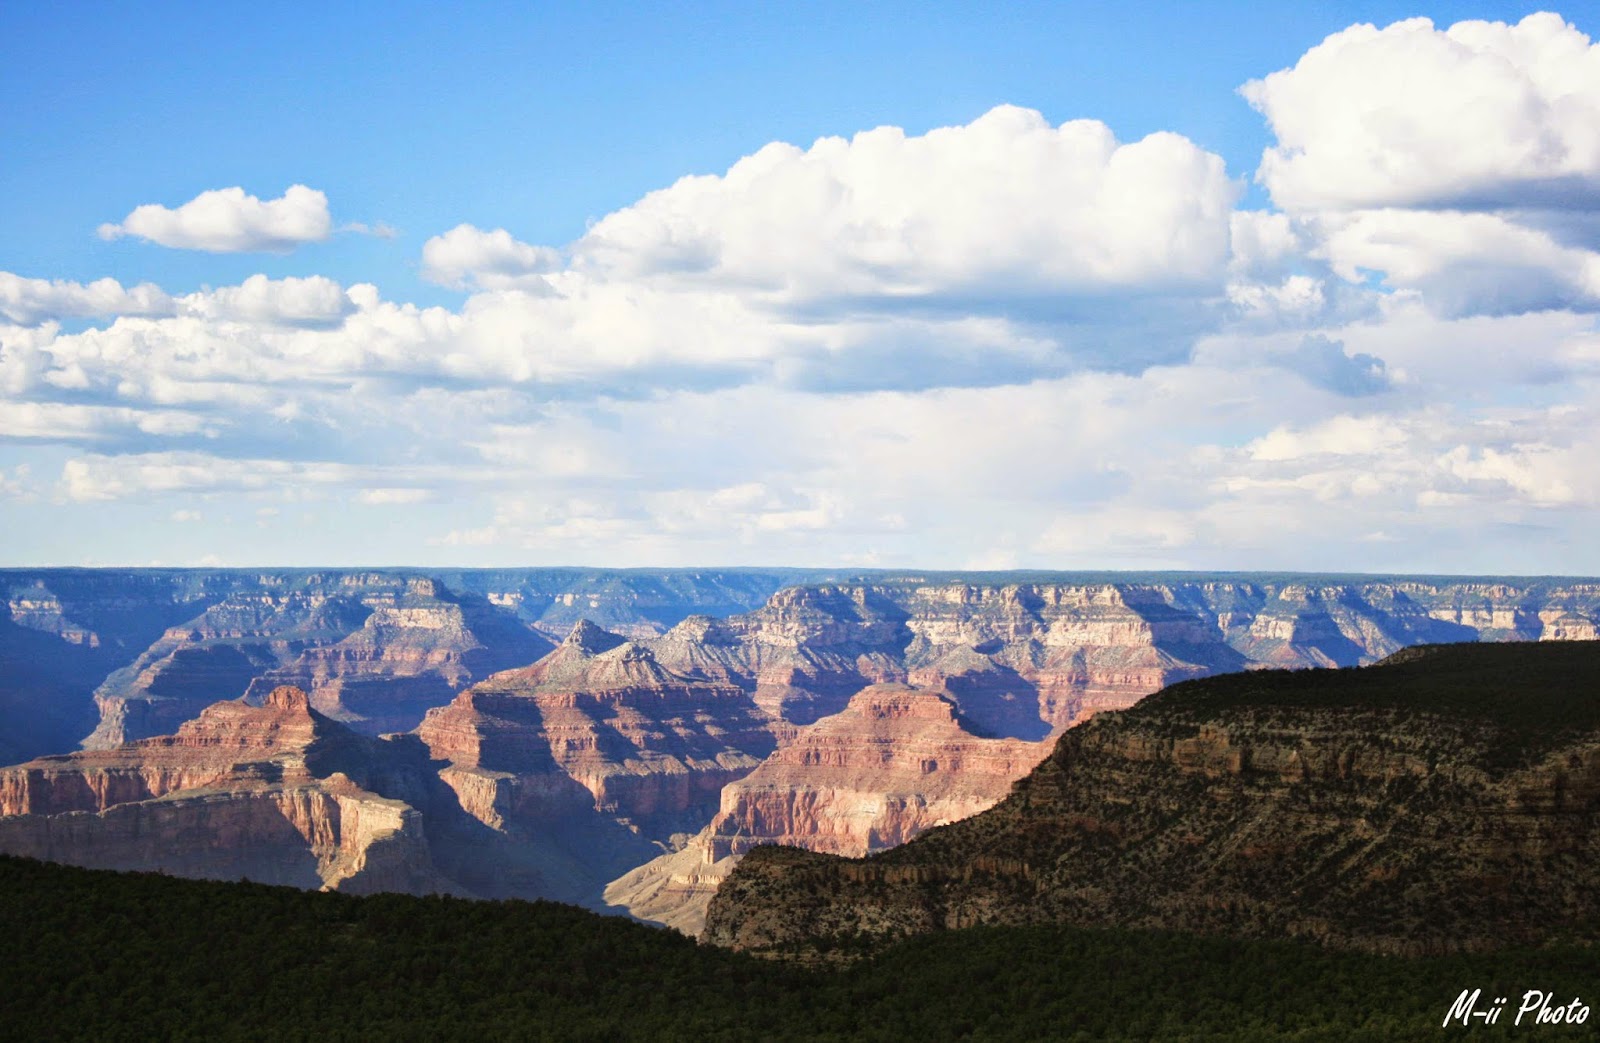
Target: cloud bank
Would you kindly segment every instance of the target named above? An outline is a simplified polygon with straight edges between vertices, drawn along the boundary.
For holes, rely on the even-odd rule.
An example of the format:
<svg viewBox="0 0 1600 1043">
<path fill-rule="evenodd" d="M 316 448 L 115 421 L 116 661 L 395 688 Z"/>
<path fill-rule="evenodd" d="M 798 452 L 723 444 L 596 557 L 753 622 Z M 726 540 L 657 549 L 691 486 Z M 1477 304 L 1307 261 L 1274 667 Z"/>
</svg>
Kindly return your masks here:
<svg viewBox="0 0 1600 1043">
<path fill-rule="evenodd" d="M 425 563 L 763 563 L 1092 568 L 1136 567 L 1595 572 L 1600 414 L 1600 224 L 1599 49 L 1555 15 L 1518 22 L 1353 26 L 1241 89 L 1275 136 L 1256 171 L 1232 171 L 1204 145 L 1165 131 L 1121 142 L 1106 125 L 1002 105 L 964 124 L 915 133 L 888 125 L 802 145 L 774 141 L 718 173 L 687 176 L 599 218 L 568 244 L 528 243 L 506 228 L 458 224 L 424 240 L 416 271 L 451 303 L 427 306 L 309 272 L 181 293 L 106 279 L 83 283 L 0 273 L 0 498 L 45 520 L 113 510 L 156 520 L 108 538 L 128 558 L 229 552 L 246 518 L 255 560 L 291 555 Z M 228 188 L 173 209 L 141 206 L 111 232 L 192 250 L 282 252 L 332 234 L 325 196 L 298 185 L 266 203 Z M 1270 207 L 1240 209 L 1248 177 L 1266 187 Z"/>
</svg>

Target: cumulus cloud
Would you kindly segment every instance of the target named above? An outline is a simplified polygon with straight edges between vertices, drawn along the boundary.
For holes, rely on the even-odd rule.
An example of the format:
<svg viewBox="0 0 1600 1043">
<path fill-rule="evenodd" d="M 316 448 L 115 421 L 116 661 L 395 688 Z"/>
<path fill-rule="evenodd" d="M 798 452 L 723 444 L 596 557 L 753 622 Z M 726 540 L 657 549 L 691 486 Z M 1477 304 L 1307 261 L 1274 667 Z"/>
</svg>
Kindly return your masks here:
<svg viewBox="0 0 1600 1043">
<path fill-rule="evenodd" d="M 361 504 L 384 506 L 407 505 L 425 502 L 432 498 L 433 494 L 430 490 L 418 488 L 375 488 L 362 490 L 358 496 L 358 500 Z"/>
<path fill-rule="evenodd" d="M 422 275 L 426 280 L 455 289 L 504 289 L 521 288 L 548 289 L 538 275 L 558 270 L 563 264 L 559 251 L 517 241 L 504 229 L 485 231 L 468 224 L 461 224 L 447 232 L 426 241 L 422 251 Z"/>
<path fill-rule="evenodd" d="M 1361 280 L 1364 269 L 1380 273 L 1389 286 L 1418 290 L 1443 315 L 1506 314 L 1561 308 L 1600 310 L 1600 252 L 1561 245 L 1547 232 L 1518 223 L 1513 216 L 1474 212 L 1385 209 L 1327 215 L 1319 225 L 1324 242 L 1315 250 L 1349 281 Z"/>
<path fill-rule="evenodd" d="M 31 469 L 29 465 L 24 463 L 16 466 L 9 471 L 0 467 L 0 499 L 24 499 L 32 496 Z"/>
<path fill-rule="evenodd" d="M 207 431 L 206 421 L 200 415 L 179 410 L 154 410 L 119 407 L 31 401 L 0 401 L 0 439 L 23 439 L 57 442 L 99 441 L 135 433 L 166 438 L 203 434 Z"/>
<path fill-rule="evenodd" d="M 1003 106 L 968 124 L 915 135 L 891 128 L 760 150 L 721 174 L 686 178 L 606 217 L 561 250 L 520 242 L 505 230 L 461 225 L 423 244 L 422 274 L 468 295 L 452 307 L 424 307 L 320 276 L 266 277 L 171 297 L 149 285 L 0 282 L 0 450 L 59 476 L 55 509 L 89 511 L 123 499 L 156 506 L 150 517 L 262 518 L 262 504 L 304 504 L 253 536 L 268 541 L 320 501 L 340 515 L 406 511 L 393 537 L 327 523 L 362 552 L 485 564 L 532 560 L 628 564 L 870 561 L 925 566 L 981 562 L 1064 567 L 1515 569 L 1493 525 L 1544 524 L 1542 571 L 1560 571 L 1563 547 L 1583 546 L 1600 492 L 1588 470 L 1600 428 L 1600 329 L 1586 225 L 1543 210 L 1465 204 L 1450 196 L 1234 211 L 1238 188 L 1216 156 L 1173 134 L 1123 144 L 1093 120 L 1052 125 L 1036 112 Z"/>
<path fill-rule="evenodd" d="M 1275 462 L 1298 460 L 1314 456 L 1336 456 L 1369 455 L 1401 446 L 1408 438 L 1407 431 L 1388 417 L 1339 415 L 1312 426 L 1297 429 L 1288 425 L 1280 426 L 1246 446 L 1245 450 L 1251 460 Z"/>
<path fill-rule="evenodd" d="M 1295 66 L 1246 84 L 1241 92 L 1267 119 L 1277 142 L 1266 150 L 1256 175 L 1304 244 L 1304 255 L 1321 260 L 1352 284 L 1374 275 L 1389 288 L 1415 290 L 1441 315 L 1506 314 L 1557 308 L 1600 310 L 1600 226 L 1591 218 L 1600 200 L 1600 49 L 1557 15 L 1541 12 L 1512 25 L 1469 20 L 1442 30 L 1423 17 L 1380 28 L 1362 24 L 1334 34 L 1304 55 Z M 1236 255 L 1255 256 L 1282 239 L 1281 229 L 1260 218 L 1277 236 L 1264 242 L 1258 228 L 1235 224 Z"/>
<path fill-rule="evenodd" d="M 181 299 L 182 313 L 208 319 L 285 326 L 320 327 L 337 326 L 345 317 L 356 310 L 356 304 L 336 281 L 320 276 L 272 280 L 257 273 L 239 285 L 190 295 Z"/>
<path fill-rule="evenodd" d="M 99 236 L 109 241 L 129 235 L 168 247 L 213 252 L 259 252 L 286 253 L 305 243 L 327 240 L 332 227 L 325 193 L 296 183 L 288 188 L 281 197 L 264 201 L 236 187 L 206 191 L 173 210 L 159 204 L 144 204 L 134 209 L 122 222 L 100 225 Z"/>
<path fill-rule="evenodd" d="M 21 326 L 36 326 L 48 321 L 75 318 L 95 318 L 122 315 L 166 315 L 174 312 L 174 300 L 156 286 L 148 282 L 127 288 L 112 278 L 103 278 L 87 284 L 64 280 L 49 280 L 24 277 L 0 270 L 0 316 Z"/>
<path fill-rule="evenodd" d="M 1241 92 L 1266 118 L 1278 142 L 1264 153 L 1258 176 L 1279 206 L 1290 210 L 1359 209 L 1396 206 L 1473 208 L 1533 205 L 1589 209 L 1600 203 L 1600 48 L 1558 15 L 1539 12 L 1515 25 L 1468 20 L 1440 30 L 1427 18 L 1409 19 L 1381 29 L 1361 24 L 1332 35 L 1304 55 L 1294 67 L 1245 84 Z"/>
<path fill-rule="evenodd" d="M 690 176 L 600 220 L 571 249 L 579 267 L 618 275 L 716 281 L 793 299 L 864 296 L 913 299 L 949 293 L 1010 296 L 1044 293 L 1103 294 L 1213 285 L 1228 258 L 1230 213 L 1238 191 L 1218 157 L 1178 135 L 1163 132 L 1122 144 L 1102 122 L 1082 119 L 1053 126 L 1034 110 L 1001 105 L 968 124 L 910 136 L 896 126 L 818 140 L 808 149 L 776 142 L 739 161 L 722 176 Z"/>
<path fill-rule="evenodd" d="M 1295 348 L 1278 356 L 1273 362 L 1297 373 L 1313 385 L 1344 396 L 1362 396 L 1375 394 L 1388 388 L 1390 381 L 1385 360 L 1366 353 L 1349 354 L 1342 343 L 1320 334 L 1311 334 L 1302 338 Z"/>
</svg>

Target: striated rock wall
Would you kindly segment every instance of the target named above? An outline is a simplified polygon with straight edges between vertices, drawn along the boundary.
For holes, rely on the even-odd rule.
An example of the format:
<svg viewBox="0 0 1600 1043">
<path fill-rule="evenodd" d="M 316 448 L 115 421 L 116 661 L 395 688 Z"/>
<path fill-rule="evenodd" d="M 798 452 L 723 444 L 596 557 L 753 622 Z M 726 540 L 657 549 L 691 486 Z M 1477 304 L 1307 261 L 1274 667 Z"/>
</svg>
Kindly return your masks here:
<svg viewBox="0 0 1600 1043">
<path fill-rule="evenodd" d="M 1051 755 L 995 808 L 867 859 L 845 859 L 785 848 L 759 848 L 747 855 L 711 902 L 704 937 L 739 948 L 790 947 L 859 932 L 881 938 L 976 924 L 1060 922 L 1308 938 L 1369 951 L 1419 953 L 1537 943 L 1560 935 L 1591 939 L 1600 931 L 1600 645 L 1432 648 L 1368 670 L 1239 675 L 1176 686 L 1128 711 L 1100 716 L 1064 735 Z"/>
<path fill-rule="evenodd" d="M 1353 665 L 1420 641 L 1588 638 L 1600 632 L 1600 585 L 1592 581 L 1137 575 L 1015 577 L 868 573 L 852 578 L 795 570 L 621 571 L 559 570 L 444 571 L 46 570 L 0 572 L 7 597 L 0 638 L 0 761 L 62 751 L 90 732 L 89 749 L 171 731 L 217 697 L 258 696 L 281 682 L 305 688 L 325 712 L 371 734 L 414 727 L 423 712 L 495 672 L 534 661 L 586 614 L 651 647 L 665 667 L 687 676 L 736 683 L 776 720 L 800 726 L 837 712 L 865 684 L 907 680 L 952 691 L 967 717 L 995 734 L 1038 740 L 1100 709 L 1117 708 L 1177 679 L 1257 666 Z"/>
<path fill-rule="evenodd" d="M 587 811 L 608 817 L 645 837 L 665 843 L 672 834 L 696 830 L 714 811 L 722 786 L 752 771 L 776 745 L 769 723 L 745 692 L 732 684 L 681 675 L 663 667 L 650 650 L 582 622 L 555 652 L 530 667 L 498 674 L 461 694 L 447 707 L 430 711 L 417 732 L 434 756 L 451 764 L 443 775 L 471 814 L 496 829 L 518 822 L 544 822 Z"/>
<path fill-rule="evenodd" d="M 320 711 L 371 734 L 414 727 L 428 707 L 442 704 L 467 683 L 497 669 L 531 660 L 549 649 L 549 643 L 482 599 L 450 594 L 433 578 L 357 574 L 306 577 L 301 583 L 233 593 L 192 620 L 171 629 L 133 664 L 109 677 L 94 694 L 101 723 L 83 744 L 88 749 L 109 748 L 132 739 L 169 732 L 220 696 L 258 698 L 282 683 L 306 689 Z"/>
<path fill-rule="evenodd" d="M 760 844 L 783 843 L 839 854 L 860 855 L 898 845 L 928 828 L 968 817 L 991 806 L 1008 792 L 1012 781 L 1026 772 L 1048 752 L 1047 744 L 978 737 L 967 730 L 948 693 L 892 684 L 869 687 L 852 698 L 844 711 L 804 728 L 751 773 L 723 788 L 720 809 L 709 825 L 681 850 L 666 854 L 610 883 L 604 895 L 608 902 L 628 908 L 633 915 L 663 923 L 692 934 L 699 931 L 710 896 L 747 851 Z"/>
<path fill-rule="evenodd" d="M 388 745 L 363 739 L 313 710 L 304 691 L 282 686 L 267 695 L 259 707 L 236 701 L 214 704 L 173 735 L 129 743 L 117 749 L 48 757 L 0 771 L 0 851 L 97 868 L 158 870 L 186 876 L 251 879 L 263 882 L 350 890 L 461 891 L 435 869 L 419 808 L 364 787 L 392 788 L 403 754 L 384 764 Z"/>
<path fill-rule="evenodd" d="M 954 577 L 883 577 L 881 582 L 815 585 L 781 591 L 759 610 L 723 620 L 692 617 L 648 645 L 669 669 L 741 685 L 774 718 L 800 726 L 841 710 L 852 694 L 868 684 L 898 681 L 947 690 L 972 725 L 993 735 L 1034 740 L 1047 738 L 1101 710 L 1124 708 L 1162 687 L 1187 679 L 1247 669 L 1352 666 L 1375 661 L 1405 646 L 1436 642 L 1583 639 L 1600 631 L 1600 584 L 1590 581 L 1493 581 L 1315 577 L 1135 578 L 1085 582 L 1049 581 L 985 584 Z"/>
</svg>

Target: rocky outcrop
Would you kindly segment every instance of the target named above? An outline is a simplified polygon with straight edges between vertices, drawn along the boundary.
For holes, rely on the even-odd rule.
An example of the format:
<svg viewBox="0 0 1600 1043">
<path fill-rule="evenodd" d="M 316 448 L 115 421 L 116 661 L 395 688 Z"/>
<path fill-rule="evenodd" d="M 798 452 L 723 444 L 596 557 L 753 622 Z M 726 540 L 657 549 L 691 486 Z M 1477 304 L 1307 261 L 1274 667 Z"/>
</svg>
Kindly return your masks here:
<svg viewBox="0 0 1600 1043">
<path fill-rule="evenodd" d="M 434 868 L 420 810 L 396 796 L 405 791 L 425 792 L 427 782 L 415 775 L 407 781 L 382 743 L 360 737 L 312 709 L 304 691 L 283 686 L 268 694 L 259 707 L 236 701 L 215 704 L 173 735 L 133 742 L 116 749 L 42 758 L 0 772 L 0 852 L 91 867 L 156 870 L 186 876 L 237 879 L 356 891 L 460 892 Z"/>
<path fill-rule="evenodd" d="M 304 688 L 320 711 L 370 734 L 414 728 L 428 707 L 441 705 L 465 685 L 498 669 L 533 659 L 548 649 L 550 644 L 483 600 L 450 594 L 431 578 L 340 574 L 310 577 L 291 588 L 235 592 L 186 623 L 172 628 L 133 664 L 111 676 L 94 694 L 101 721 L 83 745 L 89 749 L 109 748 L 131 739 L 170 732 L 220 695 L 257 699 L 282 683 Z"/>
<path fill-rule="evenodd" d="M 580 814 L 601 814 L 647 839 L 667 843 L 672 834 L 693 832 L 713 814 L 722 786 L 752 771 L 776 745 L 770 726 L 746 692 L 732 684 L 679 674 L 662 666 L 651 650 L 581 621 L 557 650 L 529 667 L 500 673 L 460 694 L 449 706 L 430 711 L 417 732 L 436 758 L 450 762 L 443 775 L 468 811 L 492 828 L 549 821 Z"/>
<path fill-rule="evenodd" d="M 745 688 L 774 719 L 798 727 L 836 712 L 865 684 L 895 681 L 942 687 L 958 697 L 964 716 L 996 735 L 1041 739 L 1100 709 L 1121 707 L 1174 680 L 1258 666 L 1353 665 L 1422 641 L 1582 638 L 1598 632 L 1600 586 L 1590 581 L 1450 580 L 1244 576 L 963 577 L 874 573 L 852 580 L 795 570 L 625 572 L 619 570 L 348 571 L 2 571 L 9 617 L 0 619 L 0 718 L 13 719 L 0 744 L 22 755 L 67 748 L 54 735 L 90 732 L 89 749 L 171 731 L 218 696 L 259 695 L 284 682 L 307 689 L 320 709 L 370 734 L 413 727 L 425 711 L 496 671 L 532 662 L 584 615 L 650 647 L 664 667 L 686 676 L 723 681 Z"/>
<path fill-rule="evenodd" d="M 219 697 L 259 703 L 279 684 L 308 691 L 311 710 L 370 735 L 422 726 L 406 751 L 407 792 L 394 797 L 429 817 L 431 839 L 450 820 L 450 851 L 429 839 L 436 863 L 475 892 L 598 900 L 599 885 L 666 853 L 694 859 L 690 838 L 703 838 L 698 863 L 671 873 L 703 891 L 734 850 L 730 841 L 712 859 L 707 823 L 726 808 L 722 787 L 743 785 L 762 759 L 841 714 L 865 687 L 895 683 L 941 694 L 969 737 L 1043 744 L 1101 711 L 1128 707 L 1165 684 L 1246 669 L 1362 664 L 1418 642 L 1591 638 L 1600 620 L 1600 585 L 1592 581 L 1227 575 L 830 574 L 789 570 L 667 571 L 546 570 L 0 571 L 8 599 L 0 620 L 0 762 L 66 750 L 92 728 L 95 749 L 177 732 Z M 776 835 L 828 851 L 851 832 L 838 808 L 884 800 L 899 777 L 874 780 L 869 762 L 786 761 L 782 752 L 772 766 L 796 798 L 765 797 Z M 882 824 L 882 844 L 931 822 L 909 796 Z M 835 728 L 875 727 L 847 711 Z"/>
<path fill-rule="evenodd" d="M 632 636 L 658 635 L 695 610 L 724 614 L 754 609 L 783 584 L 821 575 L 803 570 L 653 571 L 635 570 L 524 569 L 516 570 L 445 570 L 424 576 L 409 570 L 316 571 L 312 570 L 0 570 L 0 591 L 8 594 L 9 619 L 0 614 L 0 725 L 0 764 L 76 747 L 103 748 L 131 739 L 170 732 L 218 696 L 261 695 L 281 683 L 305 688 L 321 710 L 370 734 L 415 727 L 424 711 L 491 673 L 531 662 L 550 649 L 582 614 L 609 622 Z"/>
<path fill-rule="evenodd" d="M 1362 670 L 1256 673 L 1178 684 L 1126 711 L 1101 715 L 1062 736 L 1053 753 L 997 807 L 878 855 L 853 860 L 776 846 L 750 851 L 711 903 L 704 938 L 737 948 L 801 948 L 822 938 L 885 937 L 978 924 L 1060 923 L 1176 929 L 1264 937 L 1298 937 L 1378 952 L 1426 953 L 1536 943 L 1562 936 L 1593 940 L 1600 926 L 1600 644 L 1441 647 L 1403 653 L 1384 665 Z"/>
<path fill-rule="evenodd" d="M 695 616 L 648 643 L 662 663 L 681 673 L 729 681 L 747 689 L 774 718 L 799 726 L 839 711 L 854 692 L 869 684 L 898 681 L 949 691 L 966 719 L 993 736 L 1043 740 L 1102 710 L 1125 708 L 1154 691 L 1182 680 L 1247 669 L 1349 666 L 1374 662 L 1400 648 L 1428 642 L 1584 638 L 1600 625 L 1600 584 L 1586 581 L 1500 581 L 1239 577 L 1173 579 L 1156 575 L 1089 581 L 1054 578 L 989 585 L 952 577 L 884 577 L 857 584 L 812 585 L 781 591 L 759 610 L 719 621 Z"/>
<path fill-rule="evenodd" d="M 746 851 L 760 844 L 781 843 L 846 855 L 860 855 L 901 844 L 928 828 L 968 817 L 994 804 L 1049 751 L 1047 744 L 975 736 L 962 720 L 949 693 L 887 683 L 869 687 L 852 698 L 844 711 L 804 728 L 756 770 L 723 788 L 720 809 L 709 825 L 680 851 L 668 853 L 612 882 L 604 893 L 608 902 L 627 907 L 633 915 L 697 934 L 712 894 Z"/>
<path fill-rule="evenodd" d="M 193 615 L 205 592 L 197 585 L 177 584 L 161 573 L 85 570 L 55 570 L 38 573 L 0 573 L 0 703 L 0 763 L 11 764 L 45 754 L 73 749 L 98 720 L 91 694 L 109 673 L 133 659 L 171 624 Z"/>
</svg>

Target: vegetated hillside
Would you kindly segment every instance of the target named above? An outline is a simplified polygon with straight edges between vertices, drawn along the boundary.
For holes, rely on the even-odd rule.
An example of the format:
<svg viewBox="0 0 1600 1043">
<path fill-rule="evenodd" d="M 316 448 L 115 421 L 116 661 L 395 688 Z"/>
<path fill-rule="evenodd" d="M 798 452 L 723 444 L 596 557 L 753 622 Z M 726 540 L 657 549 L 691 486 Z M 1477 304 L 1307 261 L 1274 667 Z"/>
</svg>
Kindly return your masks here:
<svg viewBox="0 0 1600 1043">
<path fill-rule="evenodd" d="M 709 909 L 704 938 L 738 948 L 806 947 L 822 939 L 895 936 L 971 925 L 1045 923 L 1175 929 L 1250 937 L 1295 937 L 1369 951 L 1419 954 L 1600 937 L 1600 642 L 1440 646 L 1405 651 L 1386 664 L 1357 670 L 1243 673 L 1178 684 L 1123 712 L 1102 715 L 1064 735 L 1051 755 L 996 808 L 866 859 L 846 859 L 777 847 L 755 849 L 719 890 Z"/>
<path fill-rule="evenodd" d="M 17 1039 L 321 1039 L 630 1039 L 706 1041 L 756 1039 L 1175 1039 L 1430 1040 L 1463 987 L 1518 998 L 1496 1026 L 1474 1029 L 1474 1039 L 1509 1039 L 1523 1032 L 1509 1023 L 1527 988 L 1548 991 L 1558 1006 L 1589 995 L 1600 976 L 1600 950 L 1571 948 L 1421 959 L 1375 958 L 1292 943 L 1239 943 L 1175 934 L 1061 928 L 983 928 L 916 939 L 844 968 L 809 969 L 702 946 L 676 934 L 549 903 L 492 903 L 392 895 L 360 897 L 273 887 L 82 870 L 0 857 L 0 1015 L 0 1036 Z M 1592 1038 L 1592 1026 L 1538 1027 L 1540 1039 Z"/>
</svg>

